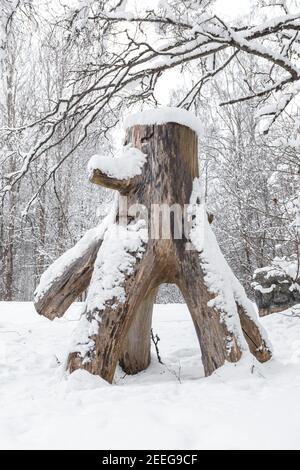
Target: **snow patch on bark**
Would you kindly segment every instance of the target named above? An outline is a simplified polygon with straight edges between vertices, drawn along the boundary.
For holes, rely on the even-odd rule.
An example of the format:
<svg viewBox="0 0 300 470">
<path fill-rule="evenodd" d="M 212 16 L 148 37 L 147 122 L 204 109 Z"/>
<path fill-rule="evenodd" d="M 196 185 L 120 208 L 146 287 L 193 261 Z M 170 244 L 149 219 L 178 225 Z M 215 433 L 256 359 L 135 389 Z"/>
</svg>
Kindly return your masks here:
<svg viewBox="0 0 300 470">
<path fill-rule="evenodd" d="M 113 178 L 122 179 L 127 179 L 142 174 L 142 169 L 146 161 L 147 155 L 137 148 L 128 145 L 123 147 L 122 151 L 120 156 L 115 158 L 105 155 L 95 155 L 90 158 L 88 165 L 88 169 L 89 177 L 92 177 L 94 170 L 99 170 L 106 175 Z"/>
<path fill-rule="evenodd" d="M 267 336 L 265 331 L 258 321 L 258 314 L 253 304 L 248 298 L 244 289 L 233 273 L 225 259 L 219 247 L 218 243 L 209 223 L 208 223 L 205 205 L 201 203 L 201 193 L 199 180 L 195 178 L 190 203 L 189 213 L 194 219 L 190 234 L 190 238 L 192 243 L 199 253 L 200 263 L 205 275 L 205 282 L 210 292 L 216 295 L 209 303 L 209 306 L 218 310 L 221 314 L 221 321 L 225 323 L 229 331 L 236 336 L 240 346 L 245 351 L 248 347 L 243 335 L 238 313 L 237 304 L 243 308 L 247 316 L 256 323 L 263 337 L 267 342 Z M 270 350 L 272 348 L 268 341 L 266 345 Z"/>
<path fill-rule="evenodd" d="M 136 125 L 147 125 L 164 124 L 172 122 L 180 124 L 188 127 L 195 131 L 198 135 L 202 135 L 202 126 L 199 118 L 194 115 L 193 113 L 182 108 L 172 107 L 162 107 L 157 109 L 151 109 L 143 111 L 127 116 L 124 121 L 123 125 L 125 129 L 129 128 Z"/>
<path fill-rule="evenodd" d="M 110 224 L 112 224 L 115 220 L 116 215 L 117 201 L 115 201 L 112 209 L 99 225 L 87 231 L 81 239 L 71 248 L 51 264 L 45 272 L 41 276 L 39 284 L 36 289 L 34 295 L 34 303 L 38 302 L 51 287 L 57 279 L 61 277 L 65 271 L 70 269 L 70 265 L 83 256 L 90 248 L 93 244 L 98 242 L 103 239 L 105 232 Z"/>
<path fill-rule="evenodd" d="M 72 347 L 72 352 L 78 352 L 80 356 L 83 360 L 83 364 L 89 362 L 95 343 L 94 338 L 98 333 L 99 326 L 101 322 L 101 316 L 108 302 L 116 303 L 120 304 L 125 302 L 126 298 L 124 283 L 127 277 L 133 273 L 137 260 L 142 258 L 148 238 L 148 232 L 145 226 L 145 222 L 141 220 L 133 224 L 125 226 L 114 224 L 109 227 L 105 234 L 103 242 L 96 259 L 93 273 L 83 313 L 79 322 L 78 328 L 75 335 Z"/>
<path fill-rule="evenodd" d="M 288 259 L 285 257 L 279 258 L 281 257 L 276 257 L 272 260 L 271 265 L 260 268 L 257 268 L 254 272 L 254 280 L 259 274 L 263 274 L 265 279 L 268 279 L 272 277 L 282 278 L 284 279 L 289 278 L 296 281 L 299 276 L 299 270 L 298 261 L 295 256 L 295 259 Z"/>
</svg>

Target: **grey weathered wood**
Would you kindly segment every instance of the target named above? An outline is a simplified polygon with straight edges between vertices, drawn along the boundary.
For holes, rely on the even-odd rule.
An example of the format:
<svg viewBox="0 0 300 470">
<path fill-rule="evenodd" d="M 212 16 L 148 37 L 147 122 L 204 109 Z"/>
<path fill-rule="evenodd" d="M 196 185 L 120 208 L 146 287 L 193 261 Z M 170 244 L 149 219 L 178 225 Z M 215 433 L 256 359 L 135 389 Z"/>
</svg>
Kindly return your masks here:
<svg viewBox="0 0 300 470">
<path fill-rule="evenodd" d="M 126 192 L 132 187 L 134 183 L 134 179 L 123 179 L 125 180 L 115 178 L 108 176 L 102 172 L 98 169 L 94 169 L 94 170 L 90 178 L 90 180 L 92 183 L 104 186 L 110 189 L 117 190 L 121 193 Z"/>
<path fill-rule="evenodd" d="M 204 369 L 206 375 L 210 375 L 215 369 L 223 365 L 226 360 L 230 362 L 237 362 L 240 358 L 242 353 L 235 337 L 227 328 L 225 323 L 220 321 L 220 313 L 214 308 L 209 307 L 208 302 L 215 296 L 208 292 L 207 288 L 204 282 L 204 276 L 199 261 L 199 254 L 196 252 L 186 252 L 182 258 L 180 279 L 179 285 L 192 317 L 202 354 L 202 361 Z"/>
<path fill-rule="evenodd" d="M 154 303 L 157 292 L 157 289 L 153 289 L 146 298 L 142 301 L 138 310 L 134 318 L 124 342 L 121 356 L 119 361 L 122 368 L 126 373 L 132 375 L 144 370 L 149 366 L 151 358 L 151 331 L 153 308 Z"/>
<path fill-rule="evenodd" d="M 68 361 L 68 368 L 71 372 L 79 368 L 83 368 L 87 370 L 92 374 L 99 375 L 106 380 L 111 383 L 113 379 L 116 366 L 123 354 L 126 338 L 144 300 L 149 296 L 155 285 L 154 279 L 155 267 L 153 263 L 154 259 L 149 255 L 138 261 L 131 276 L 127 278 L 123 286 L 125 291 L 126 299 L 125 303 L 121 303 L 117 301 L 110 302 L 105 309 L 101 312 L 101 322 L 99 326 L 99 331 L 97 336 L 91 338 L 95 343 L 94 349 L 88 362 L 82 362 L 82 359 L 77 352 L 70 353 Z M 100 311 L 88 311 L 90 319 L 98 317 Z"/>
<path fill-rule="evenodd" d="M 270 358 L 270 354 L 268 350 L 265 346 L 263 339 L 258 326 L 247 314 L 242 306 L 237 303 L 237 307 L 241 325 L 245 339 L 246 339 L 248 346 L 252 354 L 261 362 L 267 362 Z"/>
<path fill-rule="evenodd" d="M 36 311 L 40 314 L 45 316 L 51 320 L 57 317 L 61 317 L 72 303 L 83 293 L 88 286 L 90 282 L 97 253 L 103 240 L 93 240 L 91 243 L 81 256 L 77 257 L 73 262 L 66 266 L 65 270 L 60 275 L 56 277 L 51 285 L 43 293 L 34 304 Z"/>
</svg>

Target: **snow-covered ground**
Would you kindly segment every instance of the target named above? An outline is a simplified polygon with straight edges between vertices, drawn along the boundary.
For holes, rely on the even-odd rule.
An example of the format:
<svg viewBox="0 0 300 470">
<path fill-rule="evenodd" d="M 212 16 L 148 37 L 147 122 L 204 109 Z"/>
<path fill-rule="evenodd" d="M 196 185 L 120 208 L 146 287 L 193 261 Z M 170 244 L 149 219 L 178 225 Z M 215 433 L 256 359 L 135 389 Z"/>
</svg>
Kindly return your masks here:
<svg viewBox="0 0 300 470">
<path fill-rule="evenodd" d="M 268 364 L 258 365 L 248 358 L 236 365 L 227 364 L 209 378 L 204 378 L 200 360 L 200 352 L 190 318 L 185 305 L 156 305 L 153 328 L 161 339 L 159 346 L 164 365 L 158 364 L 154 350 L 152 354 L 152 363 L 148 370 L 135 376 L 126 376 L 119 370 L 114 385 L 110 386 L 102 380 L 83 371 L 78 371 L 69 376 L 64 373 L 64 362 L 80 310 L 80 304 L 74 305 L 63 318 L 52 322 L 36 314 L 31 303 L 0 303 L 0 448 L 39 448 L 150 449 L 190 449 L 300 448 L 300 316 L 291 316 L 291 310 L 261 319 L 274 346 L 274 357 Z"/>
</svg>

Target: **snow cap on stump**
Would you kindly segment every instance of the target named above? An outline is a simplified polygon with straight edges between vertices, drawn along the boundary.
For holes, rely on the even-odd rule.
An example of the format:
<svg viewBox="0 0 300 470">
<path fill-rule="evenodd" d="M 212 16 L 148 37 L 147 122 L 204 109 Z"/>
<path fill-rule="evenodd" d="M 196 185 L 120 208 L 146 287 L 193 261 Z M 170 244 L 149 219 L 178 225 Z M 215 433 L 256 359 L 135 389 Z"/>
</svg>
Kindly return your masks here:
<svg viewBox="0 0 300 470">
<path fill-rule="evenodd" d="M 136 125 L 150 125 L 171 123 L 171 122 L 180 124 L 190 128 L 196 132 L 199 137 L 202 135 L 202 128 L 201 123 L 199 118 L 192 113 L 192 112 L 182 108 L 172 107 L 163 107 L 155 109 L 150 109 L 143 111 L 138 112 L 127 116 L 124 121 L 123 126 L 125 130 Z"/>
</svg>

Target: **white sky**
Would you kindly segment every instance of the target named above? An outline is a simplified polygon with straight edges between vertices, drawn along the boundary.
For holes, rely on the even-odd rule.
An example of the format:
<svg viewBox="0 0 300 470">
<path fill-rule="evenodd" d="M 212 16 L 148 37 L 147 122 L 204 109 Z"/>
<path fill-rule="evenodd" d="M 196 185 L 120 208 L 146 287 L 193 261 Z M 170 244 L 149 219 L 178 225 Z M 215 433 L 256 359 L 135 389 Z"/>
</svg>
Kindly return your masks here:
<svg viewBox="0 0 300 470">
<path fill-rule="evenodd" d="M 217 0 L 217 1 L 214 7 L 215 12 L 221 16 L 228 18 L 235 18 L 242 15 L 249 13 L 251 0 Z"/>
<path fill-rule="evenodd" d="M 226 17 L 227 18 L 232 18 L 248 13 L 251 0 L 217 0 L 215 4 L 214 9 L 216 13 Z M 153 8 L 158 4 L 159 0 L 127 0 L 128 11 L 132 5 L 136 5 L 144 9 L 149 8 Z"/>
<path fill-rule="evenodd" d="M 245 14 L 249 11 L 251 0 L 217 0 L 215 4 L 214 9 L 216 13 L 226 17 L 233 18 Z M 142 4 L 143 9 L 148 7 L 152 7 L 160 1 L 158 0 L 142 0 Z M 128 7 L 132 2 L 136 3 L 136 0 L 128 0 Z M 139 5 L 140 0 L 138 2 Z"/>
<path fill-rule="evenodd" d="M 228 20 L 243 16 L 249 14 L 250 10 L 251 0 L 217 0 L 214 6 L 215 13 L 219 15 L 222 19 Z M 169 100 L 170 94 L 174 88 L 171 84 L 175 84 L 179 82 L 184 82 L 184 77 L 179 71 L 175 70 L 169 70 L 164 73 L 157 84 L 155 92 L 155 96 L 161 105 L 169 105 Z M 146 0 L 148 3 L 153 5 L 153 0 Z"/>
</svg>

